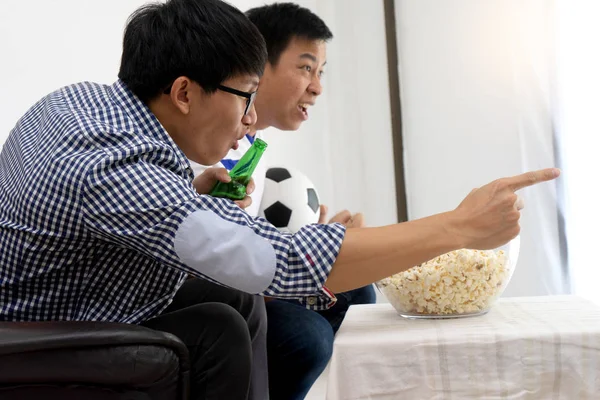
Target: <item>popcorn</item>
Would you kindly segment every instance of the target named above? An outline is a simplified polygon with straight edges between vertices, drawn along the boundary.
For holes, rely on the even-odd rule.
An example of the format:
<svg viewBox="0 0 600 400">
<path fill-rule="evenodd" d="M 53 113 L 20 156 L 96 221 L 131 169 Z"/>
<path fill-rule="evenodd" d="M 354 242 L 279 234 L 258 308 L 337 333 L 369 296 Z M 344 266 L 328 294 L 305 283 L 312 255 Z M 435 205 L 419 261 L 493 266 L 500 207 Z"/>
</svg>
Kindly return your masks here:
<svg viewBox="0 0 600 400">
<path fill-rule="evenodd" d="M 381 280 L 377 284 L 388 300 L 401 313 L 411 314 L 440 315 L 476 313 L 488 309 L 502 292 L 510 277 L 510 271 L 508 267 L 508 258 L 504 250 L 495 251 L 491 250 L 484 251 L 478 250 L 461 249 L 440 256 L 427 262 L 403 272 Z"/>
</svg>

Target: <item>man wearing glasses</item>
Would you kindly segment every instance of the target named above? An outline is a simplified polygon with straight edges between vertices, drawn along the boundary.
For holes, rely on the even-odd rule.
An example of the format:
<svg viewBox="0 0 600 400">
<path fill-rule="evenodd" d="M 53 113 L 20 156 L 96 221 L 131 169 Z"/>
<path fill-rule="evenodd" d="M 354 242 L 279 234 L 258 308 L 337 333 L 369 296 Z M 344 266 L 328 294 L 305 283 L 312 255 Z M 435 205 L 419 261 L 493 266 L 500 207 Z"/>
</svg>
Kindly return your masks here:
<svg viewBox="0 0 600 400">
<path fill-rule="evenodd" d="M 109 321 L 138 324 L 177 335 L 188 347 L 191 364 L 191 399 L 267 399 L 266 316 L 263 298 L 255 295 L 266 289 L 274 274 L 276 261 L 270 242 L 259 237 L 248 225 L 247 215 L 230 201 L 199 195 L 196 190 L 214 184 L 214 177 L 207 173 L 194 181 L 188 158 L 208 165 L 221 159 L 257 120 L 253 102 L 266 59 L 266 49 L 260 33 L 240 11 L 218 0 L 170 0 L 165 3 L 143 6 L 130 17 L 125 31 L 119 80 L 110 86 L 85 82 L 61 88 L 40 100 L 17 123 L 0 152 L 0 321 Z M 202 290 L 190 303 L 179 301 L 187 275 L 206 277 Z M 269 232 L 272 242 L 287 247 L 274 228 L 266 224 L 254 224 L 253 228 Z M 237 243 L 240 238 L 253 245 L 251 249 Z M 249 198 L 238 203 L 244 208 Z M 226 50 L 239 47 L 235 53 Z"/>
</svg>

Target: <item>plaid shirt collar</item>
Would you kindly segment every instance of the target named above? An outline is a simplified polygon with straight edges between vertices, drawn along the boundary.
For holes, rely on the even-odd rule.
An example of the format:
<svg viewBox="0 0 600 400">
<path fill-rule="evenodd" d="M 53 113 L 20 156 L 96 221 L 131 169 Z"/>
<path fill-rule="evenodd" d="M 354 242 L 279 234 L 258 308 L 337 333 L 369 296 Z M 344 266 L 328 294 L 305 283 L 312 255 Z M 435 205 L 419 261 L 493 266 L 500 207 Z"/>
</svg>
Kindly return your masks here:
<svg viewBox="0 0 600 400">
<path fill-rule="evenodd" d="M 139 125 L 145 129 L 145 134 L 158 140 L 169 144 L 174 150 L 183 169 L 187 171 L 189 177 L 193 180 L 193 172 L 189 160 L 178 146 L 146 104 L 142 101 L 128 88 L 124 82 L 119 79 L 114 84 L 109 87 L 108 91 L 110 95 L 116 103 L 121 105 L 122 110 L 134 120 L 139 121 Z"/>
</svg>

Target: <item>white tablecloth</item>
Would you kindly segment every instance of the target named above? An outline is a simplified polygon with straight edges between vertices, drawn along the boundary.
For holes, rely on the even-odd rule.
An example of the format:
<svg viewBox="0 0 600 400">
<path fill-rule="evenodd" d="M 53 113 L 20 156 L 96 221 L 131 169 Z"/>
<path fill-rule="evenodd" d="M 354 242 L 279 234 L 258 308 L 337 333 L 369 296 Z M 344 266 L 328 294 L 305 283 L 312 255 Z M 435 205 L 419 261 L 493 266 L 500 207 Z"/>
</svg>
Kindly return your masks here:
<svg viewBox="0 0 600 400">
<path fill-rule="evenodd" d="M 600 307 L 574 295 L 501 299 L 487 315 L 469 318 L 441 320 L 412 320 L 401 318 L 389 304 L 351 306 L 335 340 L 328 381 L 327 399 L 405 399 L 409 400 L 432 399 L 446 400 L 487 399 L 502 399 L 571 400 L 600 399 Z"/>
</svg>

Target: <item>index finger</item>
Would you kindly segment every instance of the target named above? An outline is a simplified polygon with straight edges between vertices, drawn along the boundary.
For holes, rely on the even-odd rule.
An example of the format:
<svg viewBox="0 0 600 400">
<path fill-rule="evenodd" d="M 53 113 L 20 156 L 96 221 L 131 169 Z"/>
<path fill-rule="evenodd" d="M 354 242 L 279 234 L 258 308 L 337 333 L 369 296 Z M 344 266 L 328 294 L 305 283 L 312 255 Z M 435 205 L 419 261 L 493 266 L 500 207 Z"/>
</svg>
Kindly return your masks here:
<svg viewBox="0 0 600 400">
<path fill-rule="evenodd" d="M 556 178 L 560 175 L 560 170 L 556 168 L 548 168 L 535 171 L 531 171 L 526 173 L 508 178 L 505 178 L 510 188 L 514 191 L 540 183 L 552 180 Z"/>
</svg>

